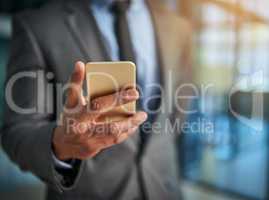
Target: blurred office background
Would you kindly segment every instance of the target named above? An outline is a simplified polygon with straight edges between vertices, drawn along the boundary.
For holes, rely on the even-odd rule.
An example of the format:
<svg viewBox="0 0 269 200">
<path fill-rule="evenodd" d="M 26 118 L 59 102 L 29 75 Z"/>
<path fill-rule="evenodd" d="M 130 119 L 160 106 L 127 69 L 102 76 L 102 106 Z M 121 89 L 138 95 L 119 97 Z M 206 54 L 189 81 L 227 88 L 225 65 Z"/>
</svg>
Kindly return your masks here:
<svg viewBox="0 0 269 200">
<path fill-rule="evenodd" d="M 218 200 L 263 199 L 269 199 L 269 164 L 268 153 L 269 149 L 268 142 L 268 110 L 266 104 L 268 98 L 269 84 L 269 1 L 262 0 L 161 0 L 172 10 L 185 17 L 192 23 L 194 32 L 194 74 L 195 82 L 201 90 L 201 98 L 193 100 L 191 106 L 200 111 L 188 117 L 188 122 L 199 125 L 197 129 L 190 131 L 186 131 L 178 142 L 180 146 L 178 150 L 181 165 L 180 170 L 183 177 L 183 191 L 186 199 Z M 45 187 L 38 179 L 28 173 L 23 173 L 13 164 L 9 160 L 0 148 L 0 200 L 7 200 L 20 198 L 38 200 L 42 199 Z M 38 7 L 46 0 L 0 0 L 0 95 L 3 100 L 3 83 L 11 33 L 10 14 L 29 7 Z M 213 124 L 213 130 L 204 128 L 209 124 Z M 202 96 L 202 91 L 207 92 Z"/>
</svg>

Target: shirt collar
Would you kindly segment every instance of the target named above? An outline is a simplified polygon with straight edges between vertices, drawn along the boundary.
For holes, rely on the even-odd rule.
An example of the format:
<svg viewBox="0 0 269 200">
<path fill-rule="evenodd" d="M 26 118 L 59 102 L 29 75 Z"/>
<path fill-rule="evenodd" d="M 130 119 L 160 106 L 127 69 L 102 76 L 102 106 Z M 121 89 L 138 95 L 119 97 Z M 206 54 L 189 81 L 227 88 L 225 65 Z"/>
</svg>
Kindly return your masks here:
<svg viewBox="0 0 269 200">
<path fill-rule="evenodd" d="M 100 8 L 107 8 L 116 0 L 90 0 L 91 4 Z M 143 7 L 144 1 L 145 0 L 131 0 L 130 10 L 131 9 L 137 9 L 141 8 L 142 5 Z"/>
</svg>

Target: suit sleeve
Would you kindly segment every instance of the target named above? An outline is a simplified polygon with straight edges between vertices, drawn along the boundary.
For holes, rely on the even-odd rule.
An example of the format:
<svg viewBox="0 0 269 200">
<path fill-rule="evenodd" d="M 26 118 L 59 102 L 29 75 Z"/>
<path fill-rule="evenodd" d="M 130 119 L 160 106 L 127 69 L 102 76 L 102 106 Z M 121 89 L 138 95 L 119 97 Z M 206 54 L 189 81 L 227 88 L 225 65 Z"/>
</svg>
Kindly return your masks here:
<svg viewBox="0 0 269 200">
<path fill-rule="evenodd" d="M 51 187 L 61 192 L 65 190 L 72 189 L 78 181 L 82 166 L 81 161 L 76 160 L 71 170 L 57 170 L 52 155 L 52 137 L 56 124 L 56 113 L 50 111 L 54 101 L 53 91 L 47 90 L 49 84 L 53 84 L 48 79 L 47 74 L 50 70 L 46 66 L 44 55 L 30 27 L 22 17 L 18 16 L 13 18 L 13 30 L 9 63 L 7 69 L 7 75 L 5 87 L 5 108 L 3 129 L 1 137 L 2 141 L 2 146 L 12 161 L 16 163 L 22 170 L 31 172 L 37 176 Z"/>
</svg>

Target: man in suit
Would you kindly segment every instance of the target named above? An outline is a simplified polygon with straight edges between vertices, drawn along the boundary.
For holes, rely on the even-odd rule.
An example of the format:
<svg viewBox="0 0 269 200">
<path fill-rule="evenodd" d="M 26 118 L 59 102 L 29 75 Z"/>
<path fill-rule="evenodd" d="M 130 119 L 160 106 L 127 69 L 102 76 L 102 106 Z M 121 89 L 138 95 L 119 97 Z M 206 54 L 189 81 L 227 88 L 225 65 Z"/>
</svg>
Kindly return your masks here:
<svg viewBox="0 0 269 200">
<path fill-rule="evenodd" d="M 23 170 L 31 171 L 48 185 L 47 199 L 120 199 L 124 200 L 145 199 L 180 199 L 179 171 L 175 151 L 176 130 L 168 126 L 176 119 L 183 119 L 187 103 L 186 98 L 180 98 L 181 94 L 186 96 L 186 88 L 180 86 L 190 80 L 190 63 L 191 32 L 188 23 L 162 6 L 158 1 L 146 0 L 67 0 L 56 1 L 36 10 L 25 11 L 13 17 L 13 33 L 10 58 L 7 70 L 6 95 L 6 108 L 2 144 L 9 157 Z M 95 99 L 89 104 L 83 95 L 83 83 L 85 75 L 85 62 L 94 61 L 116 61 L 119 60 L 129 60 L 136 63 L 138 71 L 138 83 L 140 87 L 140 107 L 149 113 L 138 112 L 120 122 L 106 123 L 96 123 L 95 119 L 116 102 L 116 106 L 137 100 L 139 96 L 137 89 L 132 88 Z M 64 110 L 59 104 L 59 86 L 68 83 L 73 87 L 68 87 Z M 74 118 L 77 124 L 90 124 L 90 126 L 69 129 L 68 118 Z M 159 129 L 148 128 L 143 130 L 140 125 L 146 120 L 151 124 L 160 124 Z M 63 121 L 61 124 L 56 123 L 60 110 Z M 77 109 L 75 114 L 65 111 L 73 108 Z M 102 127 L 102 137 L 95 133 Z M 88 112 L 84 112 L 87 106 L 92 109 Z M 157 84 L 161 87 L 152 87 Z"/>
</svg>

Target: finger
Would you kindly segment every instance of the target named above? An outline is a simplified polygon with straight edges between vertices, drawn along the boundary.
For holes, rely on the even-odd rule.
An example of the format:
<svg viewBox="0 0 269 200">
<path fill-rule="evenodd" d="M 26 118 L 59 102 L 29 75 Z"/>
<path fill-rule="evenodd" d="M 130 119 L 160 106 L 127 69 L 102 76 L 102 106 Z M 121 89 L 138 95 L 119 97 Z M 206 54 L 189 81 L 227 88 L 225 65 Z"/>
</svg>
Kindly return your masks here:
<svg viewBox="0 0 269 200">
<path fill-rule="evenodd" d="M 85 76 L 85 64 L 81 62 L 77 62 L 75 65 L 75 68 L 72 74 L 69 82 L 67 96 L 66 107 L 68 108 L 72 108 L 76 106 L 80 103 L 82 104 L 86 102 L 85 101 L 82 95 L 82 91 L 83 83 Z"/>
<path fill-rule="evenodd" d="M 131 136 L 136 133 L 136 132 L 138 128 L 139 127 L 136 127 L 129 129 L 126 133 L 120 134 L 116 141 L 114 141 L 116 145 L 117 144 L 121 143 L 123 142 L 129 138 Z"/>
<path fill-rule="evenodd" d="M 85 159 L 92 157 L 93 157 L 97 154 L 102 150 L 110 147 L 114 145 L 119 144 L 126 140 L 135 133 L 138 128 L 138 126 L 137 126 L 130 129 L 126 132 L 115 136 L 110 135 L 110 136 L 103 138 L 95 139 L 95 141 L 92 141 L 88 140 L 87 142 L 87 139 L 84 134 L 80 135 L 80 138 L 74 138 L 73 142 L 70 145 L 69 143 L 69 147 L 66 151 L 72 158 Z M 83 142 L 82 140 L 83 137 Z"/>
<path fill-rule="evenodd" d="M 135 133 L 138 128 L 139 127 L 134 127 L 130 129 L 127 132 L 120 134 L 116 137 L 109 137 L 97 139 L 96 144 L 96 146 L 100 149 L 105 149 L 110 147 L 116 144 L 120 144 L 121 143 L 127 139 L 132 135 Z"/>
<path fill-rule="evenodd" d="M 96 124 L 93 131 L 89 131 L 92 132 L 94 132 L 94 135 L 98 137 L 98 136 L 105 137 L 111 135 L 117 135 L 126 132 L 130 129 L 136 127 L 137 127 L 147 120 L 147 114 L 144 112 L 138 112 L 133 115 L 123 120 L 117 122 L 107 123 L 100 123 Z"/>
<path fill-rule="evenodd" d="M 144 112 L 137 112 L 137 113 L 121 121 L 109 123 L 92 123 L 87 126 L 88 130 L 87 132 L 78 132 L 78 134 L 67 135 L 64 140 L 69 143 L 73 143 L 80 144 L 89 139 L 93 140 L 100 139 L 110 138 L 116 137 L 120 134 L 129 131 L 129 129 L 136 128 L 144 122 L 147 118 L 147 114 Z"/>
<path fill-rule="evenodd" d="M 79 156 L 81 149 L 80 151 L 80 146 L 75 144 L 67 144 L 69 145 L 65 145 L 63 149 L 64 155 L 63 155 L 60 157 L 58 158 L 61 160 L 65 160 L 74 158 L 78 158 L 78 154 Z"/>
<path fill-rule="evenodd" d="M 96 98 L 91 101 L 91 108 L 92 110 L 100 112 L 100 113 L 105 112 L 106 112 L 111 109 L 128 103 L 135 101 L 139 98 L 139 94 L 137 90 L 133 87 L 131 88 L 124 89 L 118 92 L 108 95 Z"/>
</svg>

